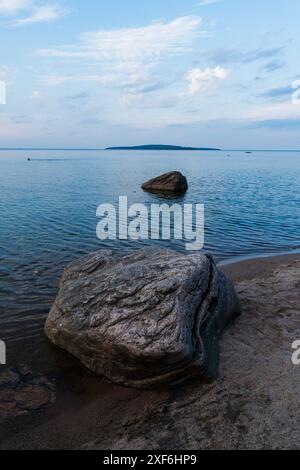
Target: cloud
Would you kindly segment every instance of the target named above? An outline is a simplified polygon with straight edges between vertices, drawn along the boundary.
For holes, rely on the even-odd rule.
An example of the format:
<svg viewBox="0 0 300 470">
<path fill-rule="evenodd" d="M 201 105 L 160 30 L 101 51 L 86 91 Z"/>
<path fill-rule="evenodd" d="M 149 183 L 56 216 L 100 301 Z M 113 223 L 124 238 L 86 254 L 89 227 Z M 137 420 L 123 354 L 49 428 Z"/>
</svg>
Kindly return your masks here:
<svg viewBox="0 0 300 470">
<path fill-rule="evenodd" d="M 202 20 L 200 17 L 192 16 L 180 17 L 168 23 L 154 23 L 148 26 L 140 28 L 124 29 L 113 31 L 102 31 L 87 33 L 82 36 L 83 42 L 87 48 L 93 49 L 98 57 L 106 59 L 114 58 L 121 61 L 134 60 L 155 59 L 169 53 L 176 54 L 186 52 L 190 45 L 192 40 L 199 36 L 199 30 Z"/>
<path fill-rule="evenodd" d="M 53 21 L 63 16 L 67 12 L 57 3 L 38 4 L 35 0 L 0 0 L 0 15 L 13 17 L 12 21 L 7 26 L 24 26 L 37 23 Z"/>
<path fill-rule="evenodd" d="M 229 70 L 218 66 L 214 68 L 199 69 L 201 68 L 194 68 L 186 74 L 186 79 L 189 83 L 188 88 L 188 92 L 190 95 L 194 95 L 204 90 L 209 86 L 216 81 L 222 81 L 226 79 L 229 74 Z"/>
<path fill-rule="evenodd" d="M 258 61 L 260 60 L 269 59 L 279 55 L 282 50 L 281 46 L 280 48 L 274 48 L 256 49 L 248 51 L 243 51 L 236 49 L 219 49 L 209 54 L 209 58 L 212 63 L 217 64 L 226 64 L 235 63 L 246 64 Z"/>
<path fill-rule="evenodd" d="M 40 55 L 52 57 L 79 58 L 86 57 L 100 60 L 117 61 L 123 62 L 130 61 L 135 61 L 155 60 L 167 54 L 180 54 L 189 50 L 192 41 L 202 34 L 199 28 L 202 22 L 201 16 L 186 16 L 177 18 L 169 23 L 163 22 L 156 22 L 144 27 L 134 28 L 125 28 L 114 30 L 102 30 L 84 33 L 80 37 L 80 46 L 64 46 L 54 49 L 43 49 L 39 51 Z"/>
<path fill-rule="evenodd" d="M 80 34 L 78 45 L 62 46 L 52 49 L 41 49 L 36 52 L 43 57 L 52 57 L 82 61 L 86 59 L 92 74 L 83 76 L 78 75 L 54 77 L 46 77 L 47 85 L 57 85 L 72 81 L 94 81 L 122 92 L 122 98 L 126 98 L 123 94 L 134 95 L 141 95 L 153 93 L 170 85 L 172 81 L 170 70 L 167 80 L 161 78 L 161 73 L 156 73 L 159 67 L 168 67 L 168 59 L 188 53 L 193 51 L 193 44 L 196 39 L 207 34 L 200 29 L 203 19 L 199 16 L 182 16 L 168 22 L 158 21 L 142 27 L 125 28 L 109 30 L 101 30 Z"/>
<path fill-rule="evenodd" d="M 260 95 L 260 96 L 268 98 L 280 98 L 288 96 L 291 97 L 293 90 L 291 86 L 286 86 L 288 87 L 283 87 L 275 88 L 268 90 Z"/>
<path fill-rule="evenodd" d="M 295 105 L 292 100 L 292 94 L 291 96 L 291 100 L 281 103 L 274 103 L 270 105 L 264 107 L 258 108 L 254 108 L 246 113 L 240 116 L 241 119 L 245 119 L 254 122 L 277 120 L 296 120 L 300 119 L 300 105 Z"/>
<path fill-rule="evenodd" d="M 249 127 L 259 129 L 269 129 L 279 131 L 299 131 L 300 129 L 300 119 L 272 119 L 268 120 L 260 121 L 252 123 Z"/>
<path fill-rule="evenodd" d="M 154 77 L 148 80 L 145 78 L 143 81 L 140 77 L 137 79 L 132 81 L 128 80 L 121 81 L 117 79 L 115 75 L 68 75 L 64 76 L 51 76 L 43 77 L 42 80 L 43 84 L 50 86 L 57 86 L 73 82 L 92 82 L 100 84 L 104 86 L 109 86 L 114 89 L 127 93 L 129 95 L 142 95 L 151 93 L 166 88 L 172 82 L 161 80 L 155 80 Z"/>
<path fill-rule="evenodd" d="M 34 8 L 30 15 L 23 18 L 20 18 L 14 21 L 13 24 L 15 26 L 23 26 L 32 24 L 36 23 L 53 21 L 58 19 L 64 15 L 64 11 L 57 5 L 50 5 L 48 6 L 43 6 Z"/>
<path fill-rule="evenodd" d="M 167 87 L 167 86 L 171 83 L 163 80 L 156 80 L 152 79 L 147 82 L 147 80 L 141 83 L 137 82 L 126 82 L 117 87 L 125 91 L 130 94 L 144 94 L 151 93 L 158 90 L 161 90 Z"/>
<path fill-rule="evenodd" d="M 89 96 L 90 95 L 86 92 L 82 92 L 75 95 L 69 95 L 65 97 L 65 100 L 68 101 L 79 101 L 86 100 Z"/>
<path fill-rule="evenodd" d="M 0 15 L 13 15 L 19 12 L 20 11 L 25 9 L 29 7 L 31 3 L 30 0 L 0 0 Z"/>
<path fill-rule="evenodd" d="M 285 66 L 285 62 L 276 60 L 274 60 L 264 65 L 263 70 L 268 73 L 271 73 L 277 70 L 281 69 Z"/>
</svg>

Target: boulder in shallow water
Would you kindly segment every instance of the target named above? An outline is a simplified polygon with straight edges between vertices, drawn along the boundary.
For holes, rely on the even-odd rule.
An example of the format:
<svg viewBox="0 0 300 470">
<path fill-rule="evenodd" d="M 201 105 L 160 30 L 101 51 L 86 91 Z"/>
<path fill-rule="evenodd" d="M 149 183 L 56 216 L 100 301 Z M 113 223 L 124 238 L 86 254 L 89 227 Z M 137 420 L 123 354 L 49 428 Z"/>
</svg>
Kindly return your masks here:
<svg viewBox="0 0 300 470">
<path fill-rule="evenodd" d="M 177 194 L 181 194 L 185 193 L 188 189 L 188 185 L 186 177 L 179 172 L 169 172 L 153 179 L 147 182 L 142 185 L 142 189 L 149 192 L 158 193 Z"/>
<path fill-rule="evenodd" d="M 217 268 L 213 259 L 202 254 L 183 254 L 166 250 L 141 250 L 123 257 L 108 250 L 102 250 L 72 264 L 66 269 L 60 284 L 60 291 L 48 317 L 45 330 L 48 337 L 53 343 L 69 352 L 95 373 L 104 376 L 111 381 L 123 385 L 144 388 L 154 386 L 174 385 L 195 377 L 214 378 L 218 370 L 219 356 L 219 340 L 224 328 L 240 314 L 239 303 L 232 284 Z"/>
</svg>

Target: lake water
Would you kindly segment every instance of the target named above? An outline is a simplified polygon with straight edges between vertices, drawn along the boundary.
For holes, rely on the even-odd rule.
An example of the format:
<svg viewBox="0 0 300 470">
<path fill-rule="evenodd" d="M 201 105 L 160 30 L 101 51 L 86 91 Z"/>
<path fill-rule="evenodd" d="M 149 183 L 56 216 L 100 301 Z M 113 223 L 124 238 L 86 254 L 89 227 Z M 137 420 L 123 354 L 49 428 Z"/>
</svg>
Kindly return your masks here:
<svg viewBox="0 0 300 470">
<path fill-rule="evenodd" d="M 0 338 L 9 344 L 27 341 L 36 344 L 41 341 L 44 321 L 57 292 L 58 281 L 66 264 L 87 253 L 108 246 L 122 251 L 153 244 L 153 242 L 102 242 L 96 238 L 96 209 L 100 203 L 117 203 L 120 195 L 127 195 L 130 204 L 136 202 L 148 205 L 154 202 L 165 202 L 157 197 L 143 192 L 140 187 L 143 182 L 164 172 L 178 170 L 188 177 L 189 190 L 186 196 L 174 202 L 204 204 L 206 221 L 205 236 L 205 251 L 213 254 L 219 260 L 265 253 L 276 253 L 300 249 L 300 153 L 284 152 L 255 152 L 251 155 L 241 152 L 145 152 L 67 151 L 0 151 Z M 184 243 L 179 241 L 155 243 L 178 250 L 184 250 Z M 33 346 L 34 351 L 38 354 L 38 346 Z"/>
</svg>

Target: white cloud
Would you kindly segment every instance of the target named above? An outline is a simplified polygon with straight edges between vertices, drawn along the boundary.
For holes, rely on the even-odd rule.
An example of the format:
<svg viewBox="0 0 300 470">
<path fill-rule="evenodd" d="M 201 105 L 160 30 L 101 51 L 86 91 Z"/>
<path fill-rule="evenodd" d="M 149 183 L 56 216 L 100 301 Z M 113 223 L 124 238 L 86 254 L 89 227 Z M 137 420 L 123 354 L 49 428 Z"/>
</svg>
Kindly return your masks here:
<svg viewBox="0 0 300 470">
<path fill-rule="evenodd" d="M 7 15 L 13 15 L 19 12 L 20 11 L 25 9 L 29 7 L 31 3 L 30 0 L 0 0 L 0 14 Z"/>
<path fill-rule="evenodd" d="M 6 103 L 6 83 L 4 81 L 0 80 L 0 105 L 5 105 Z"/>
<path fill-rule="evenodd" d="M 51 5 L 47 6 L 43 6 L 34 8 L 30 15 L 23 18 L 20 18 L 14 21 L 13 26 L 23 26 L 36 23 L 53 21 L 61 17 L 64 13 L 62 9 L 57 5 Z"/>
<path fill-rule="evenodd" d="M 186 16 L 177 18 L 169 23 L 163 22 L 156 22 L 144 27 L 134 28 L 124 28 L 116 30 L 102 30 L 93 32 L 89 32 L 81 35 L 81 44 L 77 47 L 63 46 L 57 49 L 43 49 L 38 52 L 43 56 L 58 57 L 68 57 L 72 58 L 77 57 L 92 57 L 99 60 L 116 61 L 122 62 L 131 61 L 138 61 L 155 60 L 166 54 L 179 54 L 185 52 L 190 48 L 192 41 L 204 33 L 199 30 L 202 20 L 200 16 Z"/>
<path fill-rule="evenodd" d="M 119 91 L 123 98 L 126 93 L 131 95 L 153 93 L 164 87 L 166 78 L 159 73 L 159 67 L 169 68 L 167 60 L 193 51 L 193 46 L 196 39 L 207 34 L 200 28 L 202 21 L 201 16 L 182 16 L 168 22 L 161 21 L 152 23 L 143 27 L 125 28 L 113 30 L 101 30 L 82 34 L 78 45 L 61 46 L 54 49 L 40 49 L 37 54 L 47 57 L 70 58 L 72 62 L 76 59 L 80 60 L 81 65 L 84 58 L 88 61 L 87 69 L 92 71 L 89 76 L 71 75 L 46 77 L 46 84 L 51 85 L 57 85 L 72 81 L 95 81 Z M 167 75 L 168 82 L 173 81 Z M 170 66 L 174 68 L 174 61 Z M 174 73 L 170 68 L 170 74 Z"/>
<path fill-rule="evenodd" d="M 0 0 L 0 16 L 9 16 L 13 18 L 7 26 L 23 26 L 43 22 L 53 21 L 61 17 L 65 14 L 65 10 L 57 3 L 45 3 L 37 2 L 34 0 Z"/>
<path fill-rule="evenodd" d="M 189 83 L 188 88 L 188 92 L 190 95 L 194 95 L 206 89 L 213 83 L 217 81 L 222 81 L 226 79 L 229 74 L 229 70 L 218 66 L 214 68 L 199 69 L 201 68 L 194 68 L 187 73 L 185 78 Z"/>
<path fill-rule="evenodd" d="M 284 103 L 277 103 L 269 106 L 257 108 L 258 107 L 254 107 L 250 110 L 240 116 L 240 118 L 252 121 L 259 121 L 279 119 L 300 119 L 300 106 L 293 104 L 292 99 L 288 102 Z"/>
<path fill-rule="evenodd" d="M 192 40 L 196 38 L 199 34 L 199 28 L 202 21 L 201 17 L 191 16 L 180 17 L 168 23 L 155 23 L 145 27 L 128 29 L 123 29 L 115 31 L 101 31 L 89 33 L 82 36 L 84 45 L 88 48 L 92 48 L 99 57 L 109 59 L 113 57 L 118 60 L 124 61 L 131 60 L 139 60 L 147 58 L 155 59 L 167 53 L 175 54 L 185 52 L 190 45 Z"/>
</svg>

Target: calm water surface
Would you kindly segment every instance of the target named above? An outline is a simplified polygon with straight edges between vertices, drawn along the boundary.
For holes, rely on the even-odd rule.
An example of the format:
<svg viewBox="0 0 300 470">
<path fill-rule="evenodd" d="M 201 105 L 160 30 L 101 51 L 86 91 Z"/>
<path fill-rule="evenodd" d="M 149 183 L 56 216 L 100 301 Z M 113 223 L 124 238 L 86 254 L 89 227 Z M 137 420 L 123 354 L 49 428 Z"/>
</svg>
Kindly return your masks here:
<svg viewBox="0 0 300 470">
<path fill-rule="evenodd" d="M 135 202 L 149 204 L 162 201 L 157 197 L 143 192 L 140 187 L 143 182 L 152 177 L 171 170 L 179 170 L 187 176 L 189 183 L 189 192 L 178 203 L 204 203 L 206 213 L 205 251 L 212 253 L 220 260 L 263 253 L 276 253 L 300 248 L 300 153 L 280 152 L 254 152 L 251 156 L 241 152 L 165 152 L 43 151 L 0 151 L 0 338 L 11 344 L 30 341 L 34 352 L 38 354 L 44 321 L 57 291 L 58 281 L 67 263 L 89 252 L 106 247 L 122 250 L 129 250 L 148 245 L 154 242 L 100 242 L 96 237 L 96 209 L 101 202 L 117 204 L 119 195 L 127 195 L 130 204 Z M 178 250 L 184 250 L 184 242 L 175 241 L 158 244 Z M 33 161 L 26 161 L 29 155 Z"/>
</svg>

